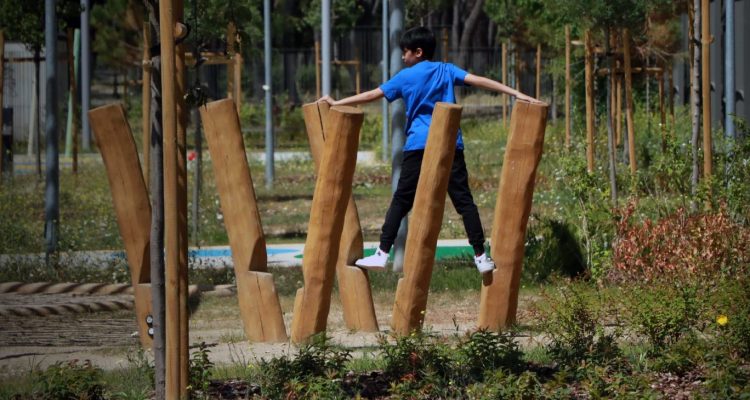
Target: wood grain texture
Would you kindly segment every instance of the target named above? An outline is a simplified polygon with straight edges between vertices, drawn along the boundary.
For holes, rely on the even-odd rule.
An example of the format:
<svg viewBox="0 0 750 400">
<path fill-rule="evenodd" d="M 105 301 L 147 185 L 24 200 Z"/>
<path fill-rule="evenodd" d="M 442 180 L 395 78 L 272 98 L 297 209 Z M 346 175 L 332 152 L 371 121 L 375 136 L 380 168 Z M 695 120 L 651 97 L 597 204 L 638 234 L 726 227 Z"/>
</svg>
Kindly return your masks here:
<svg viewBox="0 0 750 400">
<path fill-rule="evenodd" d="M 493 221 L 491 254 L 496 264 L 496 269 L 491 273 L 484 274 L 483 280 L 478 327 L 497 331 L 506 327 L 515 321 L 527 223 L 531 208 L 537 167 L 542 153 L 548 106 L 521 101 L 517 101 L 511 116 L 511 128 L 503 163 Z"/>
<path fill-rule="evenodd" d="M 398 281 L 391 325 L 396 334 L 405 335 L 421 328 L 425 315 L 429 288 L 439 232 L 441 227 L 449 178 L 456 146 L 456 139 L 460 121 L 462 106 L 446 103 L 437 103 L 434 109 L 415 197 L 410 219 L 410 227 L 407 238 L 404 260 L 404 277 Z"/>
<path fill-rule="evenodd" d="M 250 340 L 262 342 L 285 341 L 287 337 L 280 306 L 271 275 L 262 273 L 267 272 L 267 261 L 266 246 L 252 180 L 246 157 L 245 149 L 236 108 L 232 99 L 211 102 L 200 108 L 201 117 L 213 165 L 214 174 L 231 249 L 238 289 L 238 296 L 240 309 L 246 334 Z"/>
<path fill-rule="evenodd" d="M 150 242 L 151 208 L 133 136 L 122 104 L 113 104 L 96 108 L 87 113 L 106 169 L 118 224 L 125 248 L 133 286 L 136 290 L 142 284 L 150 287 L 150 267 L 149 248 Z M 150 347 L 151 340 L 144 328 L 145 316 L 151 313 L 150 289 L 145 291 L 135 290 L 136 311 L 141 342 L 146 347 Z"/>
<path fill-rule="evenodd" d="M 307 238 L 305 244 L 303 260 L 304 287 L 298 292 L 292 325 L 292 341 L 299 343 L 305 341 L 311 336 L 325 330 L 330 306 L 330 300 L 346 212 L 351 196 L 353 176 L 356 163 L 356 152 L 359 142 L 359 133 L 363 120 L 363 113 L 358 109 L 351 107 L 332 107 L 328 114 L 327 136 L 325 141 L 313 198 Z"/>
<path fill-rule="evenodd" d="M 336 273 L 339 286 L 339 293 L 342 304 L 345 323 L 349 330 L 375 332 L 379 330 L 375 313 L 368 273 L 364 270 L 354 266 L 354 262 L 363 256 L 363 239 L 360 221 L 354 197 L 350 195 L 348 201 L 340 243 L 336 267 Z M 310 146 L 317 174 L 323 151 L 329 106 L 324 102 L 305 104 L 303 110 L 304 118 Z"/>
</svg>

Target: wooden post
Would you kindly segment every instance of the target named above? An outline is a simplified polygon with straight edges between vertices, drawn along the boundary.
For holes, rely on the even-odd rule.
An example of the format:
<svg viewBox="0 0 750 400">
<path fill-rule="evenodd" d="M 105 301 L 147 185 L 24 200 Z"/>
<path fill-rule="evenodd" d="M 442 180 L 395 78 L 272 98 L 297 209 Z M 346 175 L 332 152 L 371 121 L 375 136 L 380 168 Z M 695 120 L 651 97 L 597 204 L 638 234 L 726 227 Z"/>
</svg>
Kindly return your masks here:
<svg viewBox="0 0 750 400">
<path fill-rule="evenodd" d="M 507 84 L 508 75 L 507 74 L 507 45 L 504 41 L 501 45 L 501 63 L 502 75 L 501 79 L 503 84 Z M 508 117 L 508 95 L 503 93 L 501 96 L 502 100 L 502 126 L 507 129 Z"/>
<path fill-rule="evenodd" d="M 187 156 L 186 149 L 189 114 L 185 100 L 186 86 L 185 43 L 176 46 L 175 61 L 175 96 L 177 117 L 177 129 L 176 133 L 177 147 L 177 180 L 178 252 L 179 309 L 180 359 L 180 398 L 188 398 L 189 370 L 189 351 L 188 290 L 188 248 L 187 165 Z M 184 23 L 184 0 L 173 0 L 174 26 L 175 32 L 180 32 L 180 36 L 187 35 Z"/>
<path fill-rule="evenodd" d="M 213 169 L 231 249 L 236 279 L 239 304 L 245 332 L 250 341 L 259 342 L 275 342 L 286 341 L 287 337 L 281 308 L 272 275 L 267 272 L 267 261 L 266 246 L 251 175 L 248 165 L 236 107 L 230 98 L 211 102 L 200 108 L 205 134 L 213 162 Z"/>
<path fill-rule="evenodd" d="M 616 79 L 615 98 L 615 132 L 616 146 L 621 145 L 622 141 L 622 103 L 623 81 L 623 76 L 618 75 Z M 620 64 L 619 59 L 616 63 L 619 69 Z"/>
<path fill-rule="evenodd" d="M 658 76 L 659 109 L 660 117 L 660 122 L 662 141 L 662 151 L 666 153 L 667 147 L 667 136 L 666 115 L 664 94 L 664 88 L 665 74 L 663 73 Z"/>
<path fill-rule="evenodd" d="M 320 41 L 316 38 L 314 46 L 314 52 L 316 80 L 316 99 L 321 98 L 321 74 L 320 67 L 321 69 L 320 62 L 321 64 L 320 55 Z"/>
<path fill-rule="evenodd" d="M 242 90 L 241 79 L 243 62 L 243 58 L 241 52 L 241 45 L 237 50 L 233 58 L 234 65 L 233 76 L 233 92 L 234 90 L 233 98 L 234 102 L 235 102 L 238 114 L 240 113 L 242 101 Z"/>
<path fill-rule="evenodd" d="M 569 149 L 571 144 L 571 85 L 571 69 L 570 71 L 571 53 L 570 26 L 566 24 L 565 29 L 565 145 L 566 149 Z"/>
<path fill-rule="evenodd" d="M 630 38 L 629 30 L 627 28 L 623 30 L 623 50 L 625 91 L 626 113 L 626 119 L 627 125 L 629 162 L 631 174 L 635 174 L 637 170 L 635 152 L 635 138 L 633 114 L 632 80 L 631 61 Z"/>
<path fill-rule="evenodd" d="M 712 175 L 712 149 L 711 126 L 711 121 L 710 74 L 710 45 L 713 40 L 710 31 L 710 11 L 709 0 L 701 0 L 701 63 L 702 69 L 701 73 L 702 79 L 701 89 L 702 91 L 703 145 L 704 178 L 710 178 Z"/>
<path fill-rule="evenodd" d="M 356 331 L 365 331 L 378 332 L 378 327 L 368 274 L 366 270 L 354 266 L 354 262 L 363 256 L 363 239 L 359 217 L 353 195 L 351 195 L 348 200 L 336 266 L 336 272 L 339 285 L 339 293 L 342 303 L 345 323 L 348 329 Z M 327 120 L 329 109 L 328 103 L 321 102 L 307 104 L 303 106 L 303 113 L 311 151 L 314 161 L 317 175 L 323 151 L 328 124 Z"/>
<path fill-rule="evenodd" d="M 445 205 L 445 199 L 455 151 L 455 145 L 462 109 L 459 105 L 447 103 L 437 103 L 434 109 L 415 197 L 407 240 L 404 261 L 404 277 L 398 281 L 391 325 L 394 332 L 400 335 L 407 335 L 421 328 L 424 321 L 431 276 L 434 263 L 435 253 Z"/>
<path fill-rule="evenodd" d="M 106 169 L 119 229 L 124 244 L 134 290 L 136 317 L 140 340 L 143 348 L 151 348 L 152 340 L 148 333 L 147 317 L 151 315 L 150 260 L 148 256 L 150 243 L 151 207 L 148 194 L 139 163 L 137 150 L 122 104 L 112 104 L 88 111 L 90 123 Z"/>
<path fill-rule="evenodd" d="M 178 399 L 182 391 L 180 355 L 182 347 L 188 344 L 181 342 L 180 327 L 179 253 L 180 249 L 179 237 L 178 184 L 178 156 L 175 75 L 174 10 L 172 1 L 161 1 L 159 5 L 160 19 L 162 106 L 164 153 L 164 179 L 166 268 L 165 273 L 166 293 L 165 297 L 166 323 L 166 355 L 165 360 L 166 380 L 165 391 L 167 399 Z"/>
<path fill-rule="evenodd" d="M 587 140 L 587 171 L 592 174 L 594 170 L 594 139 L 595 121 L 594 76 L 594 61 L 593 46 L 590 31 L 587 30 L 584 35 L 585 47 L 585 80 L 586 102 L 586 118 Z"/>
<path fill-rule="evenodd" d="M 531 208 L 537 167 L 542 153 L 548 106 L 521 101 L 517 101 L 511 116 L 511 130 L 505 153 L 494 216 L 492 234 L 492 256 L 498 267 L 491 273 L 484 274 L 483 279 L 478 327 L 498 331 L 515 322 L 527 224 Z"/>
<path fill-rule="evenodd" d="M 143 48 L 142 71 L 142 143 L 143 165 L 143 174 L 147 189 L 149 187 L 150 165 L 151 118 L 151 60 L 150 47 L 151 43 L 150 24 L 147 22 L 143 24 Z"/>
<path fill-rule="evenodd" d="M 611 126 L 613 139 L 612 147 L 616 149 L 617 141 L 617 81 L 619 68 L 617 68 L 618 50 L 616 29 L 611 28 L 608 30 L 609 34 L 609 44 L 611 55 L 611 59 L 609 75 L 609 119 Z M 610 150 L 608 148 L 608 155 Z"/>
<path fill-rule="evenodd" d="M 312 203 L 308 233 L 303 256 L 304 287 L 298 290 L 295 301 L 292 325 L 292 341 L 299 343 L 305 341 L 312 335 L 323 332 L 326 328 L 333 282 L 346 210 L 351 195 L 353 175 L 356 162 L 356 151 L 359 141 L 359 133 L 364 117 L 361 110 L 351 107 L 332 107 L 329 113 L 327 134 L 321 160 Z"/>
<path fill-rule="evenodd" d="M 536 89 L 535 87 L 536 98 L 539 99 L 541 98 L 541 44 L 537 44 L 536 55 Z"/>
</svg>

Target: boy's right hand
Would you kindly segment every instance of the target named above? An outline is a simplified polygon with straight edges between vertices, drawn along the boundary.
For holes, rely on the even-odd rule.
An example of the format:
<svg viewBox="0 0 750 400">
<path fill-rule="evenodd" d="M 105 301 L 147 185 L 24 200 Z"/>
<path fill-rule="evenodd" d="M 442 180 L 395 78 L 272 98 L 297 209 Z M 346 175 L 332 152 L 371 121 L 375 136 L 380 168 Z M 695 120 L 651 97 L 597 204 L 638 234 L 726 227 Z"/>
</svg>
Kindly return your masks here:
<svg viewBox="0 0 750 400">
<path fill-rule="evenodd" d="M 331 106 L 333 106 L 335 102 L 335 100 L 328 95 L 325 95 L 318 100 L 318 102 L 322 102 L 322 101 L 326 102 Z"/>
</svg>

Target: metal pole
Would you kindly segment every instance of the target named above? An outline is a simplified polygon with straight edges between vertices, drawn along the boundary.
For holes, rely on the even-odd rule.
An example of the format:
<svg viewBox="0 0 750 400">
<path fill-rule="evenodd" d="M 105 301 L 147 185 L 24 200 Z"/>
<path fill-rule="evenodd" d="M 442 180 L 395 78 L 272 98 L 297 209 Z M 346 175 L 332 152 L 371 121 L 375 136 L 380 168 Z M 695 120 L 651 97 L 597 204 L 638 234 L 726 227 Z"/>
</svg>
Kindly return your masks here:
<svg viewBox="0 0 750 400">
<path fill-rule="evenodd" d="M 45 126 L 46 142 L 46 174 L 45 197 L 45 237 L 47 262 L 52 253 L 57 252 L 57 239 L 59 216 L 59 177 L 58 132 L 57 87 L 56 59 L 57 49 L 57 35 L 56 0 L 45 0 L 45 66 L 46 84 L 45 88 L 46 106 Z"/>
<path fill-rule="evenodd" d="M 91 0 L 81 0 L 81 58 L 81 85 L 80 89 L 81 93 L 82 147 L 84 151 L 89 151 L 91 147 L 91 133 L 87 114 L 90 108 L 91 67 L 91 47 L 90 24 L 90 6 Z"/>
<path fill-rule="evenodd" d="M 382 3 L 382 52 L 382 80 L 383 82 L 387 81 L 389 77 L 388 72 L 388 48 L 388 0 L 383 0 Z M 384 97 L 381 102 L 382 102 L 382 159 L 384 162 L 388 160 L 388 143 L 389 135 L 388 112 L 388 102 Z"/>
<path fill-rule="evenodd" d="M 735 113 L 735 33 L 734 0 L 725 0 L 725 50 L 725 95 L 726 99 L 725 114 L 725 137 L 734 139 L 736 135 L 734 123 L 731 114 Z"/>
<path fill-rule="evenodd" d="M 709 0 L 701 0 L 701 68 L 702 85 L 701 83 L 702 97 L 703 147 L 704 178 L 710 178 L 712 175 L 712 153 L 711 118 L 712 114 L 710 92 L 710 46 L 711 42 L 710 23 L 710 4 Z"/>
<path fill-rule="evenodd" d="M 392 104 L 392 124 L 391 128 L 392 136 L 391 140 L 392 168 L 392 191 L 396 190 L 401 171 L 401 165 L 403 158 L 403 148 L 405 141 L 405 106 L 402 100 L 398 100 Z M 404 4 L 403 0 L 391 0 L 389 29 L 390 51 L 390 76 L 392 77 L 402 69 L 401 51 L 399 44 L 400 38 L 402 34 L 404 21 Z M 393 267 L 394 271 L 401 271 L 403 267 L 404 254 L 408 223 L 408 217 L 404 217 L 401 223 L 394 245 L 394 252 Z"/>
<path fill-rule="evenodd" d="M 272 113 L 272 97 L 271 56 L 271 7 L 270 0 L 264 0 L 264 52 L 265 62 L 264 66 L 265 72 L 265 83 L 263 87 L 265 91 L 265 122 L 266 126 L 265 133 L 265 148 L 266 146 L 265 157 L 266 161 L 265 166 L 265 176 L 266 188 L 270 190 L 273 186 L 274 176 L 274 143 Z M 329 72 L 329 90 L 330 88 L 330 70 Z M 325 91 L 326 95 L 329 92 Z"/>
<path fill-rule="evenodd" d="M 322 38 L 321 42 L 322 62 L 322 94 L 323 96 L 331 94 L 331 0 L 322 0 L 322 15 L 321 30 Z"/>
</svg>

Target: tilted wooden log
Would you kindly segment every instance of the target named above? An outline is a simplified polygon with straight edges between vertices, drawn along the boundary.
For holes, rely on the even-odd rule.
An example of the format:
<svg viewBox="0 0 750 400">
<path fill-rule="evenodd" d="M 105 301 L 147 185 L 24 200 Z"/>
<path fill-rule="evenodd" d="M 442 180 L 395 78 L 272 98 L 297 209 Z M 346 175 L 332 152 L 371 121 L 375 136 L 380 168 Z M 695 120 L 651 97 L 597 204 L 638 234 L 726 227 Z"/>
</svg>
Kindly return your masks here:
<svg viewBox="0 0 750 400">
<path fill-rule="evenodd" d="M 536 172 L 542 152 L 548 105 L 517 101 L 511 116 L 511 127 L 503 164 L 493 222 L 491 255 L 496 264 L 496 270 L 483 276 L 483 280 L 478 327 L 497 331 L 515 322 L 518 300 L 518 294 L 524 251 L 525 235 L 532 202 Z"/>
<path fill-rule="evenodd" d="M 363 238 L 357 209 L 353 195 L 350 195 L 345 215 L 336 268 L 336 273 L 339 285 L 339 295 L 342 303 L 344 318 L 347 328 L 351 330 L 377 332 L 378 328 L 368 274 L 366 270 L 354 266 L 354 262 L 363 256 Z M 316 173 L 319 169 L 328 125 L 328 118 L 329 105 L 325 101 L 303 105 L 304 118 L 312 155 L 315 163 Z"/>
<path fill-rule="evenodd" d="M 287 341 L 287 336 L 281 308 L 272 275 L 267 272 L 267 258 L 265 241 L 251 176 L 248 165 L 238 117 L 234 102 L 228 99 L 211 102 L 200 108 L 200 112 L 211 157 L 223 214 L 231 249 L 237 283 L 238 300 L 245 332 L 249 340 L 259 342 L 270 342 Z"/>
<path fill-rule="evenodd" d="M 434 109 L 412 211 L 404 259 L 404 277 L 398 281 L 391 325 L 396 334 L 405 335 L 421 328 L 424 320 L 431 277 L 439 232 L 441 227 L 447 190 L 455 149 L 462 108 L 458 105 L 447 103 L 437 103 Z"/>
<path fill-rule="evenodd" d="M 294 313 L 292 325 L 292 341 L 299 343 L 305 341 L 311 336 L 325 330 L 330 306 L 330 299 L 346 211 L 351 195 L 353 175 L 356 163 L 356 152 L 359 141 L 359 132 L 363 119 L 363 113 L 354 107 L 334 107 L 329 110 L 327 135 L 324 146 L 313 198 L 307 238 L 304 249 L 303 260 L 304 287 L 299 289 L 295 301 Z"/>
<path fill-rule="evenodd" d="M 151 314 L 150 268 L 149 250 L 151 218 L 151 207 L 134 140 L 122 104 L 113 104 L 100 107 L 89 111 L 88 115 L 107 173 L 121 236 L 124 243 L 134 289 L 137 323 L 141 342 L 144 347 L 151 348 L 152 340 L 148 333 L 147 317 Z"/>
</svg>

